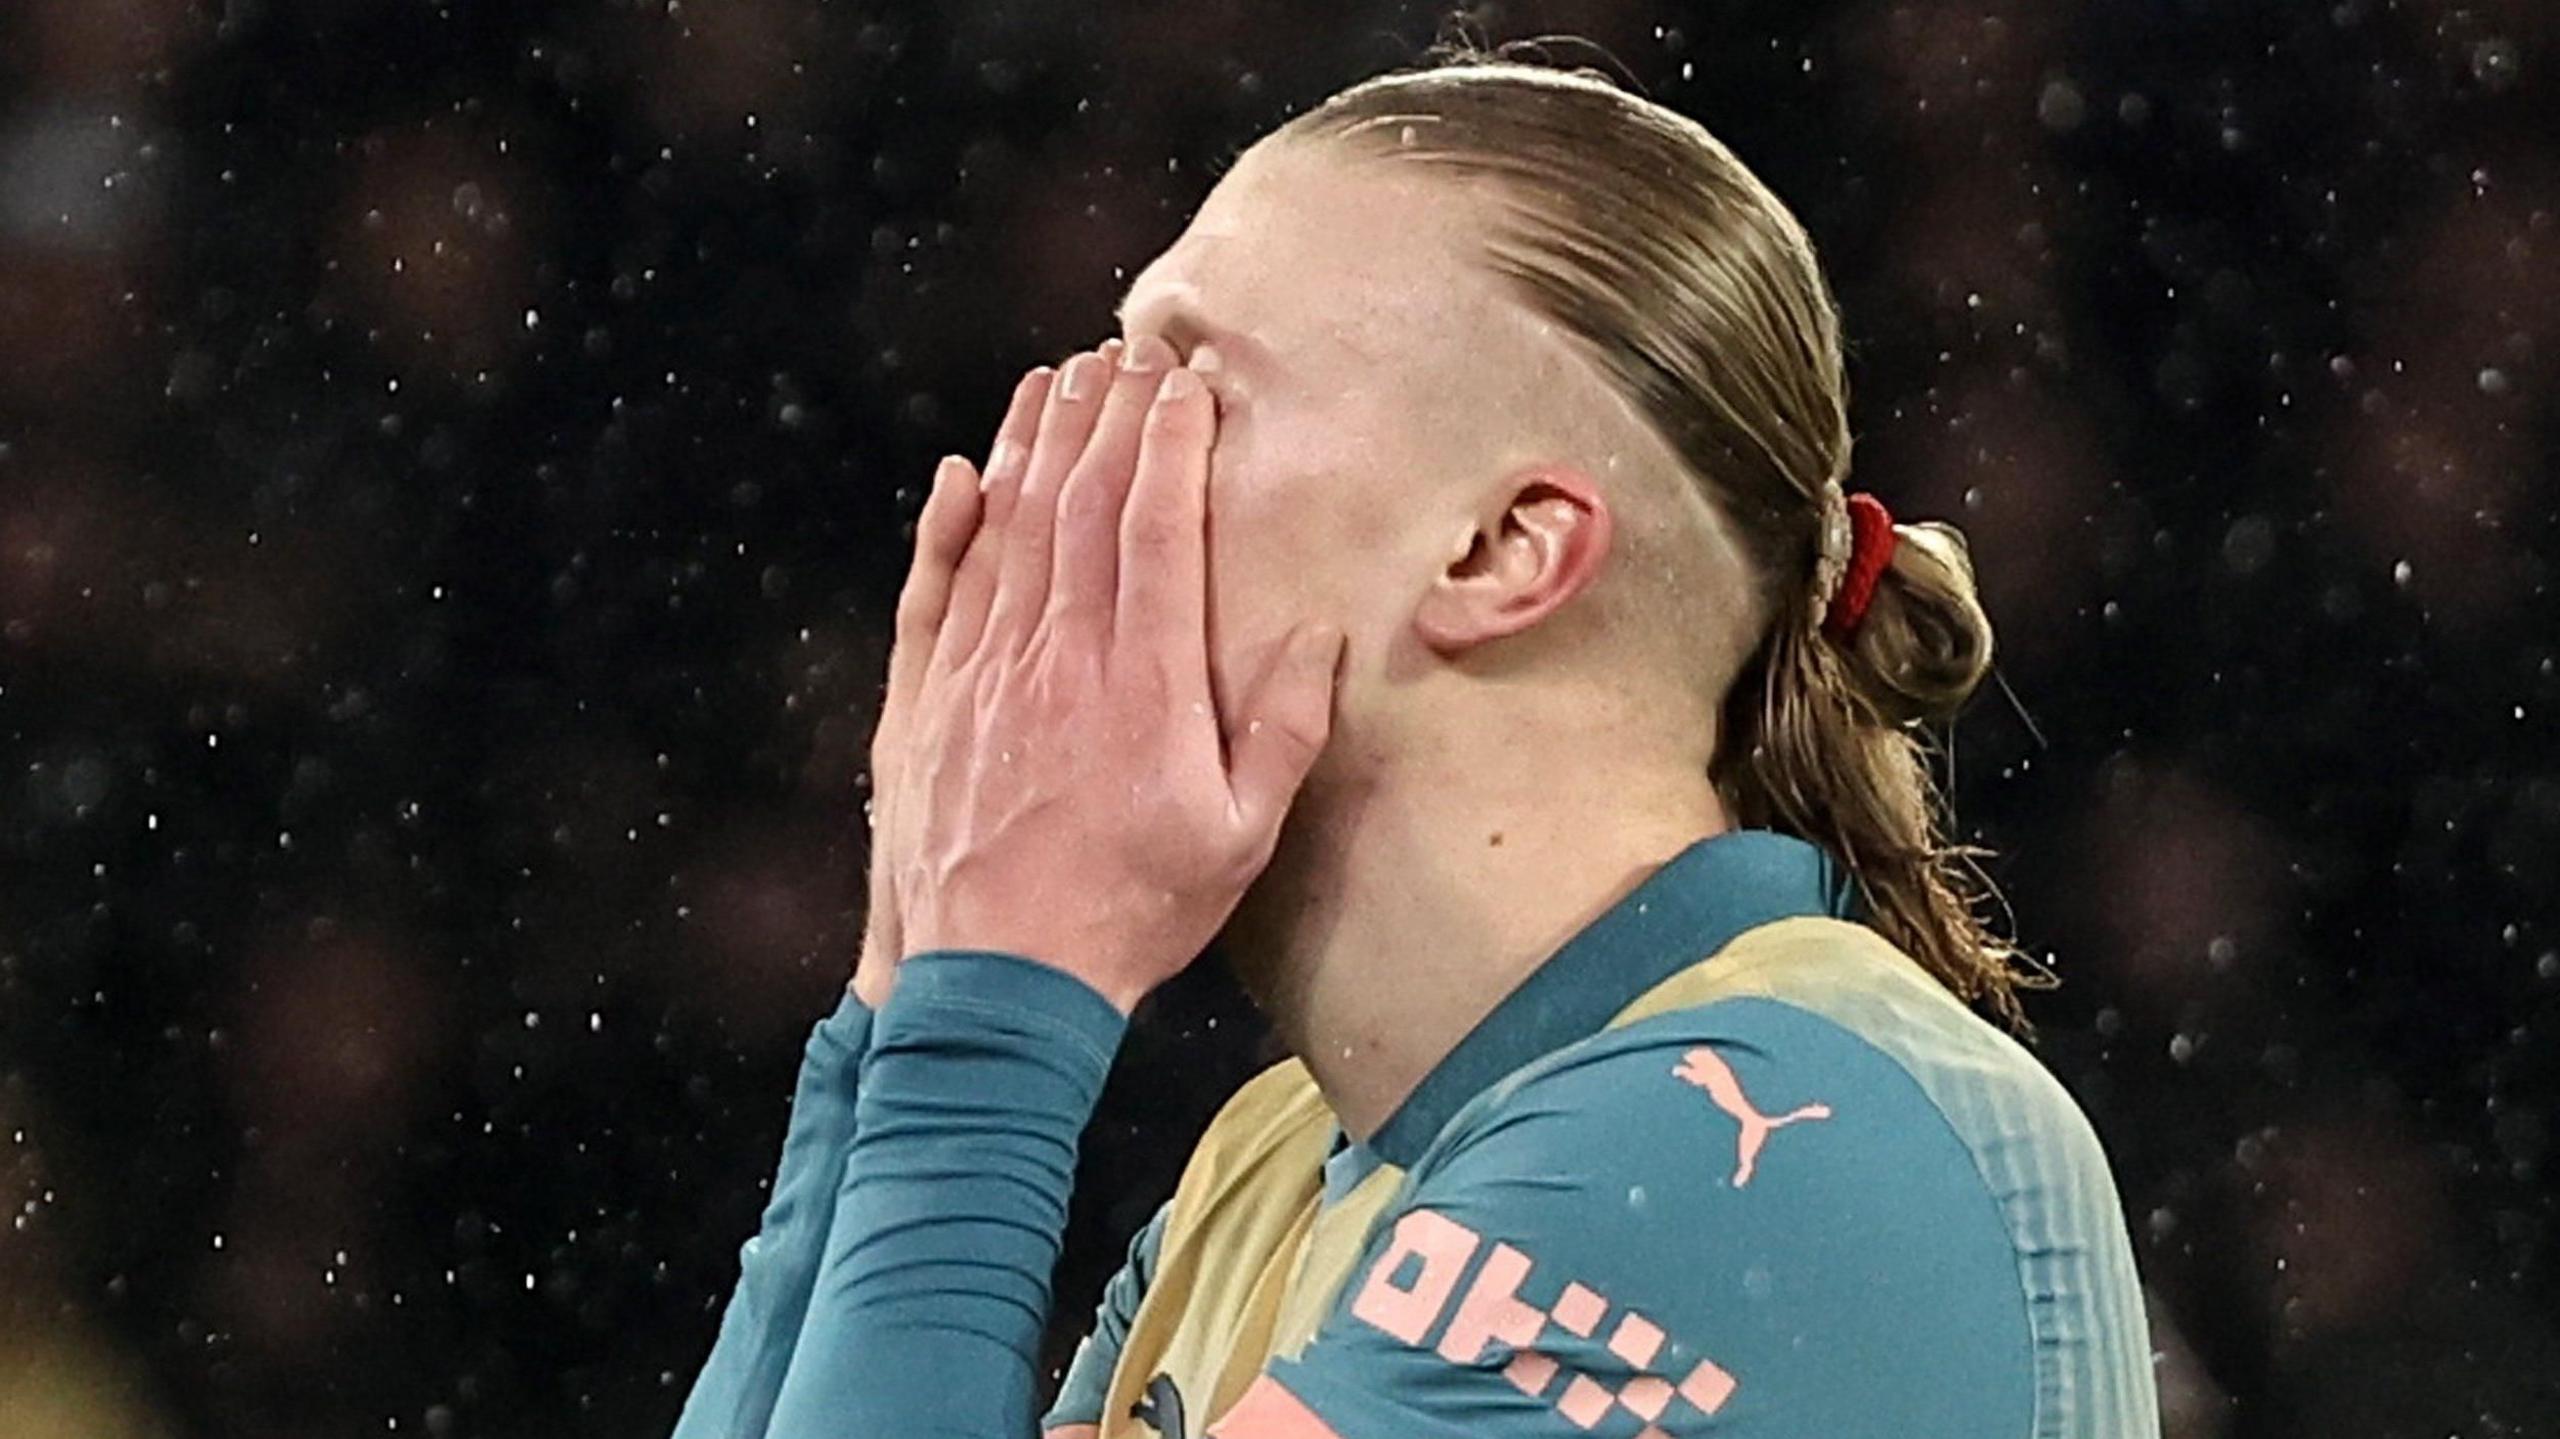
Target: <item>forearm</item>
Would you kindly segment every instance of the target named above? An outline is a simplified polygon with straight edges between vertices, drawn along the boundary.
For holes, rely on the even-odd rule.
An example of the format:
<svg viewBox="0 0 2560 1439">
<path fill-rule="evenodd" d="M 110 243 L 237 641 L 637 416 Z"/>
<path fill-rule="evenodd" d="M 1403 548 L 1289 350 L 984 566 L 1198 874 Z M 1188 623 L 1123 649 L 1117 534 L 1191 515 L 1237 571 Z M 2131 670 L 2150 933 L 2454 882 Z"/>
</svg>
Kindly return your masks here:
<svg viewBox="0 0 2560 1439">
<path fill-rule="evenodd" d="M 856 1131 L 858 1070 L 875 1019 L 871 1010 L 848 993 L 834 1013 L 816 1026 L 804 1051 L 780 1163 L 759 1230 L 740 1250 L 740 1273 L 711 1353 L 701 1369 L 675 1430 L 676 1439 L 761 1439 L 784 1381 L 829 1234 L 846 1153 Z"/>
<path fill-rule="evenodd" d="M 1049 1311 L 1050 1280 L 1064 1226 L 1077 1144 L 1125 1027 L 1125 1017 L 1083 982 L 1024 958 L 979 951 L 938 951 L 909 958 L 875 1027 L 861 1077 L 856 1131 L 823 1263 L 770 1432 L 778 1439 L 897 1434 L 903 1439 L 1025 1439 L 1034 1432 L 1037 1345 Z"/>
</svg>

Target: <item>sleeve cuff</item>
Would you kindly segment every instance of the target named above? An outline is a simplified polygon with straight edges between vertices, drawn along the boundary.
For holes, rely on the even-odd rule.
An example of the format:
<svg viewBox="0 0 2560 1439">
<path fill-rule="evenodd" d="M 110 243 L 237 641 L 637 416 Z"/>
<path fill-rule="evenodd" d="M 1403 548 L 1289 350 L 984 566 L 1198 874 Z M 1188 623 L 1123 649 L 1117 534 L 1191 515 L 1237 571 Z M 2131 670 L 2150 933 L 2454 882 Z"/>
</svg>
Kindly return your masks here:
<svg viewBox="0 0 2560 1439">
<path fill-rule="evenodd" d="M 1125 1035 L 1129 1018 L 1091 986 L 1067 972 L 1024 956 L 999 951 L 948 949 L 922 952 L 904 959 L 884 1015 L 896 1016 L 911 1010 L 957 1008 L 1037 1017 L 1041 1025 L 1087 1049 L 1107 1067 Z"/>
<path fill-rule="evenodd" d="M 867 1043 L 875 1018 L 875 1012 L 849 989 L 844 990 L 836 1010 L 817 1024 L 810 1041 L 810 1053 L 812 1058 L 859 1059 Z"/>
</svg>

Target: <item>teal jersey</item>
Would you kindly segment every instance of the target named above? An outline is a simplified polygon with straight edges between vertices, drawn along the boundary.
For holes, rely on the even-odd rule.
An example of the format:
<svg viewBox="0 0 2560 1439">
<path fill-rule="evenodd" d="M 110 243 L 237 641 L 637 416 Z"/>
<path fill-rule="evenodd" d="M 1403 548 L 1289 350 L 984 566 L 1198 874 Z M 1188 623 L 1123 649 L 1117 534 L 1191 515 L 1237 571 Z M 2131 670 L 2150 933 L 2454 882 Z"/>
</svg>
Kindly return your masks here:
<svg viewBox="0 0 2560 1439">
<path fill-rule="evenodd" d="M 1343 1140 L 1305 1071 L 1283 1066 L 1249 1085 L 1209 1133 L 1171 1208 L 1141 1239 L 1051 1421 L 1100 1423 L 1105 1439 L 1677 1439 L 2133 1439 L 2158 1433 L 2156 1395 L 2132 1251 L 2102 1150 L 2076 1105 L 2043 1066 L 1849 914 L 1835 866 L 1811 844 L 1747 830 L 1699 840 L 1610 907 L 1496 1006 L 1365 1143 Z M 804 1439 L 867 1432 L 1030 1439 L 1034 1365 L 1076 1142 L 1123 1030 L 1121 1015 L 1082 983 L 1021 955 L 940 950 L 911 958 L 864 1043 L 858 1010 L 813 1041 L 774 1202 L 684 1420 L 685 1434 Z"/>
<path fill-rule="evenodd" d="M 1381 1164 L 1405 1170 L 1309 1343 L 1273 1354 L 1261 1378 L 1220 1416 L 1164 1376 L 1138 1430 L 1097 1407 L 1164 1234 L 1165 1215 L 1144 1231 L 1046 1423 L 1104 1422 L 1104 1432 L 1259 1439 L 1383 1439 L 1387 1436 L 1685 1435 L 2105 1439 L 2158 1433 L 2156 1389 L 2131 1245 L 2100 1145 L 2074 1102 L 2042 1066 L 1870 932 L 1823 917 L 1846 909 L 1810 845 L 1746 833 L 1702 842 L 1655 874 L 1494 1012 L 1367 1145 L 1337 1144 L 1319 1203 L 1338 1204 Z"/>
</svg>

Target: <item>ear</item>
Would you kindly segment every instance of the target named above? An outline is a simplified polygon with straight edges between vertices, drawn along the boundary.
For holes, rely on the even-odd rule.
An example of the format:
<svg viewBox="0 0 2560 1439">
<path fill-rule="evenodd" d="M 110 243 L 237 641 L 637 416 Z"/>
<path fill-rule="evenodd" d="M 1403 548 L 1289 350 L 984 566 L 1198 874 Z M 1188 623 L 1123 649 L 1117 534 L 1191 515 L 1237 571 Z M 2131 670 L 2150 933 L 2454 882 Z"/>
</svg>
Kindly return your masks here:
<svg viewBox="0 0 2560 1439">
<path fill-rule="evenodd" d="M 1531 628 L 1595 582 L 1612 547 L 1613 516 L 1595 481 L 1570 466 L 1548 465 L 1519 472 L 1488 498 L 1486 514 L 1455 541 L 1452 562 L 1423 595 L 1414 618 L 1417 634 L 1437 652 L 1446 655 Z"/>
</svg>

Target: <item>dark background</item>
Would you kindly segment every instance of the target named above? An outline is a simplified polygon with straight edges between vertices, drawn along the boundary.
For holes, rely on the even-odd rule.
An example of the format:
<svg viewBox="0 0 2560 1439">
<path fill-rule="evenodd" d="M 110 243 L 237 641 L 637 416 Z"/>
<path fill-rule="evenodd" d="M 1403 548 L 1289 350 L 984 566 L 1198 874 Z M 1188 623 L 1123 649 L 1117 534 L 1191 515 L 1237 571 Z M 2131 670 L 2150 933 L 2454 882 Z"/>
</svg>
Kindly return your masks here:
<svg viewBox="0 0 2560 1439">
<path fill-rule="evenodd" d="M 0 1436 L 663 1434 L 707 1348 L 775 1157 L 800 1041 L 844 981 L 859 931 L 861 769 L 910 519 L 935 455 L 982 451 L 1015 376 L 1103 337 L 1111 302 L 1250 139 L 1339 86 L 1415 57 L 1449 13 L 1402 3 L 824 3 L 820 0 L 5 0 L 0 41 Z M 1878 0 L 1773 4 L 1489 4 L 1463 12 L 1481 40 L 1569 31 L 1554 57 L 1611 68 L 1719 132 L 1801 212 L 1831 265 L 1852 334 L 1861 484 L 1972 536 L 2003 663 L 1952 742 L 1963 827 L 1993 847 L 2020 936 L 2067 980 L 2035 1003 L 2042 1048 L 2109 1143 L 2158 1314 L 2173 1435 L 2487 1436 L 2560 1433 L 2550 1127 L 2560 1079 L 2560 685 L 2551 464 L 2560 409 L 2560 10 L 2539 0 Z M 1210 1110 L 1258 1057 L 1252 1014 L 1205 965 L 1144 1012 L 1087 1149 L 1054 1357 Z"/>
</svg>

